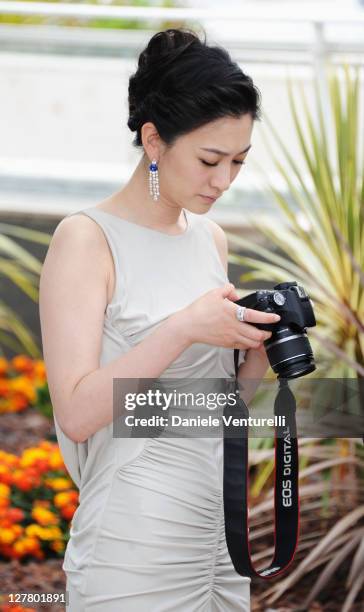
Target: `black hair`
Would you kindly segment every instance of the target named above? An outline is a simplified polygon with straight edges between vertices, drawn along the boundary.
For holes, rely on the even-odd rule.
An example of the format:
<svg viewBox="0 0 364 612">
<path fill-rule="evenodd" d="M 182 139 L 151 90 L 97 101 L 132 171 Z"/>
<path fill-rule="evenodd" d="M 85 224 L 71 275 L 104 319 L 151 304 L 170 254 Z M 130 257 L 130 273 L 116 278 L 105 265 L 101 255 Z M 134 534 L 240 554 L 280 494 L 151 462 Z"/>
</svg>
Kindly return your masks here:
<svg viewBox="0 0 364 612">
<path fill-rule="evenodd" d="M 237 63 L 233 61 L 224 47 L 206 45 L 206 38 L 202 41 L 196 33 L 186 28 L 170 28 L 153 35 L 146 47 L 139 55 L 137 71 L 130 77 L 128 86 L 129 117 L 127 125 L 136 135 L 132 144 L 137 147 L 142 147 L 141 130 L 144 123 L 151 121 L 155 126 L 161 138 L 168 147 L 172 145 L 178 137 L 221 117 L 227 116 L 238 117 L 249 113 L 253 119 L 260 119 L 260 93 L 250 77 L 243 72 Z"/>
</svg>

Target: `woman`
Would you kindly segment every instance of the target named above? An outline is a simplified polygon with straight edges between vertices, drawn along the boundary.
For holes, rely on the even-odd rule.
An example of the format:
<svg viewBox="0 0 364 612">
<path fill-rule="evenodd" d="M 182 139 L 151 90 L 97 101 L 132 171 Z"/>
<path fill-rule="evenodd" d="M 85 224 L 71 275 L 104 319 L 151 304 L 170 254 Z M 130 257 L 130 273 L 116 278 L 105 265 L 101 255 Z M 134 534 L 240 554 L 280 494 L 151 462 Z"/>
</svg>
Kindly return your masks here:
<svg viewBox="0 0 364 612">
<path fill-rule="evenodd" d="M 44 263 L 40 287 L 40 311 L 44 354 L 58 440 L 67 467 L 80 492 L 80 504 L 73 518 L 64 562 L 71 612 L 158 612 L 249 611 L 250 578 L 238 576 L 232 565 L 225 542 L 222 490 L 223 440 L 215 438 L 113 438 L 113 378 L 128 379 L 223 379 L 234 375 L 233 347 L 246 351 L 245 362 L 240 364 L 239 377 L 261 379 L 268 366 L 262 342 L 271 335 L 256 328 L 253 323 L 277 321 L 277 316 L 246 309 L 244 321 L 237 319 L 237 293 L 227 277 L 227 243 L 223 230 L 204 215 L 236 178 L 250 148 L 253 123 L 259 112 L 259 95 L 251 79 L 246 76 L 223 48 L 207 46 L 195 33 L 181 29 L 171 29 L 155 34 L 139 57 L 138 68 L 129 83 L 129 128 L 137 134 L 133 144 L 142 149 L 143 155 L 127 185 L 97 205 L 66 217 L 56 229 Z"/>
</svg>

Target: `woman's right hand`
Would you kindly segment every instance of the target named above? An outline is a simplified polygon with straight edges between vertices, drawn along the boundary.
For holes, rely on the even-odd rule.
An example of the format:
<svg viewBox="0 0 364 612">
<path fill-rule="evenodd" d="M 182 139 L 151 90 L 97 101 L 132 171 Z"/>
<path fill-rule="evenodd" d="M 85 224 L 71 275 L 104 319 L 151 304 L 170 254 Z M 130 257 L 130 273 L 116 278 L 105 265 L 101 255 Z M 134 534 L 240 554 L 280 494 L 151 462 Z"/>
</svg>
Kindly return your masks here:
<svg viewBox="0 0 364 612">
<path fill-rule="evenodd" d="M 206 293 L 179 312 L 184 318 L 185 332 L 190 343 L 204 343 L 227 348 L 236 348 L 242 350 L 259 348 L 266 339 L 270 338 L 272 332 L 258 329 L 253 323 L 275 323 L 280 320 L 280 316 L 273 313 L 266 313 L 252 309 L 246 308 L 244 316 L 244 322 L 239 321 L 236 316 L 238 305 L 233 302 L 240 299 L 232 283 L 227 283 L 225 286 L 211 290 Z"/>
</svg>

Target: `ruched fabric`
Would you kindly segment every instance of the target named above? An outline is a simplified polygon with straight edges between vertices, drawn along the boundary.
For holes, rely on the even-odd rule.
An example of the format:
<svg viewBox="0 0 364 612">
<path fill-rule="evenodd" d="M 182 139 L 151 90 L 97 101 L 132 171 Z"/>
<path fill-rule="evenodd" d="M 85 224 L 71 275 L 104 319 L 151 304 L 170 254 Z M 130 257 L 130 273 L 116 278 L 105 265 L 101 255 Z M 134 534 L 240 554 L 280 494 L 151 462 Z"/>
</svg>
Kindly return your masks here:
<svg viewBox="0 0 364 612">
<path fill-rule="evenodd" d="M 142 438 L 113 438 L 112 424 L 95 433 L 84 443 L 74 443 L 62 432 L 55 418 L 57 436 L 66 465 L 80 492 L 80 503 L 73 518 L 63 566 L 66 575 L 69 600 L 68 612 L 245 612 L 250 610 L 250 578 L 238 575 L 231 562 L 225 541 L 223 502 L 223 441 L 221 437 L 205 438 L 168 437 Z M 183 235 L 171 236 L 131 223 L 95 207 L 79 211 L 89 216 L 102 227 L 114 259 L 116 282 L 114 297 L 106 310 L 100 366 L 115 359 L 132 348 L 168 316 L 210 289 L 224 285 L 228 280 L 219 258 L 209 222 L 205 217 L 187 213 L 188 229 Z M 181 354 L 160 378 L 225 379 L 234 375 L 233 351 L 205 344 L 194 344 Z"/>
</svg>

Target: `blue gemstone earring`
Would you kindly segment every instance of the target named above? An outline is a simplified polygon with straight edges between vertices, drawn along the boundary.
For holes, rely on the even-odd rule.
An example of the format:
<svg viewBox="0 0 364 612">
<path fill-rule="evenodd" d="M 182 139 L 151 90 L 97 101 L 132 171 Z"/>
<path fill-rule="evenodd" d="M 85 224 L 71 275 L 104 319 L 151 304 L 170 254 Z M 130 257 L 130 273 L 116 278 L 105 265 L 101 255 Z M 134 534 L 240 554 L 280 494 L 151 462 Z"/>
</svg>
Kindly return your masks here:
<svg viewBox="0 0 364 612">
<path fill-rule="evenodd" d="M 154 201 L 157 201 L 159 197 L 159 178 L 157 160 L 152 160 L 152 162 L 149 167 L 149 190 L 150 194 Z"/>
</svg>

